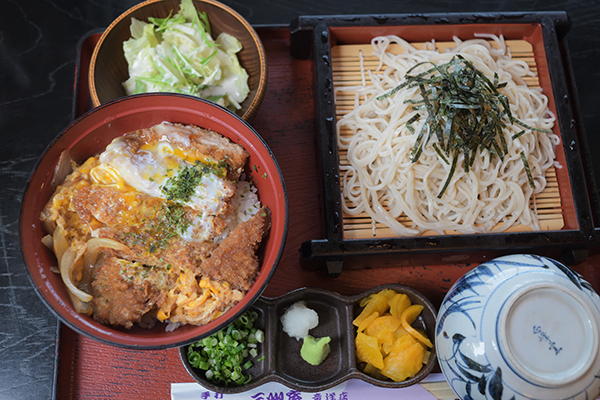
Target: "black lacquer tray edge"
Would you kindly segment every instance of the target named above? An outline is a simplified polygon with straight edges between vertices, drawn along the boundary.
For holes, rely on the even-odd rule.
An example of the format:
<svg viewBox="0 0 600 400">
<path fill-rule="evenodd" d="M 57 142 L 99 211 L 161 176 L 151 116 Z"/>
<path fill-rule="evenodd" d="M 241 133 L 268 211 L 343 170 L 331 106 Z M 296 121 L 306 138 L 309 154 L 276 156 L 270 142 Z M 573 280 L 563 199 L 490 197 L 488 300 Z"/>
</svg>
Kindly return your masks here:
<svg viewBox="0 0 600 400">
<path fill-rule="evenodd" d="M 564 60 L 568 60 L 568 54 L 563 53 L 570 22 L 566 12 L 557 12 L 446 14 L 407 14 L 385 15 L 300 16 L 290 24 L 292 56 L 302 59 L 314 58 L 317 129 L 317 163 L 321 173 L 321 202 L 326 238 L 306 241 L 301 245 L 300 254 L 302 267 L 308 270 L 326 269 L 330 275 L 337 276 L 346 268 L 370 268 L 375 264 L 380 267 L 391 265 L 437 264 L 460 261 L 480 262 L 502 255 L 517 252 L 526 253 L 530 252 L 556 258 L 571 266 L 585 260 L 591 247 L 599 242 L 594 226 L 589 183 L 584 176 L 583 146 L 577 144 L 584 137 L 583 126 L 572 122 L 580 119 L 571 65 L 563 66 Z M 497 233 L 482 235 L 458 235 L 371 239 L 344 239 L 339 176 L 337 143 L 335 139 L 335 110 L 331 67 L 328 62 L 330 57 L 329 27 L 362 27 L 366 26 L 488 24 L 541 24 L 543 31 L 544 43 L 553 89 L 578 225 L 579 229 L 541 232 Z M 595 199 L 595 212 L 599 201 Z M 586 164 L 589 173 L 592 169 Z"/>
<path fill-rule="evenodd" d="M 568 40 L 563 40 L 559 43 L 563 57 L 563 63 L 568 82 L 573 83 L 566 88 L 569 92 L 570 100 L 573 104 L 574 122 L 577 126 L 578 140 L 579 144 L 578 147 L 583 154 L 583 158 L 585 171 L 585 176 L 590 177 L 587 181 L 588 191 L 590 195 L 590 200 L 592 208 L 592 215 L 594 219 L 594 229 L 596 233 L 600 232 L 599 222 L 600 212 L 600 193 L 597 184 L 596 175 L 592 163 L 592 157 L 591 148 L 589 144 L 586 130 L 583 122 L 577 86 L 575 84 L 576 81 L 572 61 L 570 55 L 570 50 Z"/>
</svg>

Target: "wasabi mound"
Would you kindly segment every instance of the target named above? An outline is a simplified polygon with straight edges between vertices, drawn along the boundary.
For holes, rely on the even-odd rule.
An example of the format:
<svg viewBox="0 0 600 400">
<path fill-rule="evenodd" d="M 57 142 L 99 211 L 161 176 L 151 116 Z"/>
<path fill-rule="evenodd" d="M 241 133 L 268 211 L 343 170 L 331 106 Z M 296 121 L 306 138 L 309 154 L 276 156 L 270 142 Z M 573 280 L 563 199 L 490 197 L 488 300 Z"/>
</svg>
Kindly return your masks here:
<svg viewBox="0 0 600 400">
<path fill-rule="evenodd" d="M 315 366 L 321 364 L 330 352 L 330 348 L 329 344 L 332 338 L 328 337 L 316 338 L 308 334 L 304 339 L 303 344 L 301 350 L 301 356 L 304 360 L 310 364 Z"/>
</svg>

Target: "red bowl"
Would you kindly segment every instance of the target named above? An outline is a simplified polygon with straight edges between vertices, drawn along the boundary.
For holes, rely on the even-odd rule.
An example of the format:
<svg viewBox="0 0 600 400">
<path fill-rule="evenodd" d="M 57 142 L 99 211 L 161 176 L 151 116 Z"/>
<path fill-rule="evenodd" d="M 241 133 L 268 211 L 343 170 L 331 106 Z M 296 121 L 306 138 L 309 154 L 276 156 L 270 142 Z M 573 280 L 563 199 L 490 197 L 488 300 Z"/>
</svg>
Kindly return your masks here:
<svg viewBox="0 0 600 400">
<path fill-rule="evenodd" d="M 271 151 L 264 140 L 249 124 L 230 111 L 206 100 L 190 96 L 174 94 L 143 94 L 118 99 L 95 108 L 73 122 L 50 144 L 40 158 L 30 178 L 23 197 L 20 222 L 20 237 L 24 260 L 37 291 L 41 298 L 64 323 L 76 331 L 108 344 L 133 349 L 156 349 L 180 346 L 216 332 L 232 322 L 257 300 L 267 285 L 275 270 L 281 255 L 286 237 L 288 212 L 286 191 L 281 171 Z M 261 203 L 270 208 L 272 217 L 271 230 L 263 242 L 260 249 L 261 268 L 254 284 L 242 300 L 220 317 L 203 326 L 185 325 L 171 332 L 165 332 L 164 324 L 159 324 L 150 330 L 136 326 L 129 329 L 103 325 L 84 315 L 77 313 L 72 306 L 68 292 L 59 274 L 52 272 L 50 268 L 58 263 L 52 251 L 40 242 L 45 234 L 40 222 L 40 213 L 53 193 L 51 182 L 55 168 L 62 152 L 68 150 L 75 161 L 80 162 L 101 152 L 114 138 L 141 128 L 147 128 L 164 121 L 195 125 L 215 131 L 243 146 L 250 155 L 247 166 L 257 166 L 258 172 L 254 177 Z"/>
</svg>

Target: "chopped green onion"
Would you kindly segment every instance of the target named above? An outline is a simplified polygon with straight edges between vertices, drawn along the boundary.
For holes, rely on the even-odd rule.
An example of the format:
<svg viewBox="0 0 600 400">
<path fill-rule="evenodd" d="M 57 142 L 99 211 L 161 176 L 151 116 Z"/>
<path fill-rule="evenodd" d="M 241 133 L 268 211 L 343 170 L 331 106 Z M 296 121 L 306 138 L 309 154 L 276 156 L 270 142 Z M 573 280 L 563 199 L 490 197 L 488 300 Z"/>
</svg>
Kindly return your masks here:
<svg viewBox="0 0 600 400">
<path fill-rule="evenodd" d="M 188 360 L 191 366 L 206 371 L 205 375 L 208 380 L 227 386 L 232 384 L 241 385 L 248 383 L 251 379 L 251 375 L 246 371 L 254 365 L 251 360 L 245 360 L 249 356 L 256 358 L 258 354 L 257 343 L 264 342 L 264 332 L 255 326 L 259 314 L 255 312 L 246 312 L 233 323 L 210 336 L 202 339 L 188 347 Z M 255 362 L 265 360 L 263 356 Z"/>
<path fill-rule="evenodd" d="M 263 331 L 259 330 L 257 330 L 255 334 L 256 339 L 258 342 L 259 343 L 263 343 L 264 339 L 264 335 Z"/>
</svg>

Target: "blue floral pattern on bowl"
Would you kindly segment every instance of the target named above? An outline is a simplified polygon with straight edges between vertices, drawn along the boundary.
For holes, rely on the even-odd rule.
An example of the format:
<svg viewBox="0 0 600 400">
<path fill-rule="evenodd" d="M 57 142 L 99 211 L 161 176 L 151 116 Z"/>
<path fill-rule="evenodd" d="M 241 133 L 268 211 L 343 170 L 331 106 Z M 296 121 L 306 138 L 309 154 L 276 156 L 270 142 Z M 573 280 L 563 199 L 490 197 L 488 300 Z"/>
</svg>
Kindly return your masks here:
<svg viewBox="0 0 600 400">
<path fill-rule="evenodd" d="M 558 262 L 548 258 L 534 255 L 513 255 L 498 258 L 482 264 L 467 273 L 454 284 L 447 294 L 438 313 L 435 336 L 439 362 L 443 373 L 455 393 L 463 400 L 488 399 L 596 399 L 600 393 L 600 359 L 599 354 L 600 298 L 591 285 L 577 273 Z"/>
</svg>

